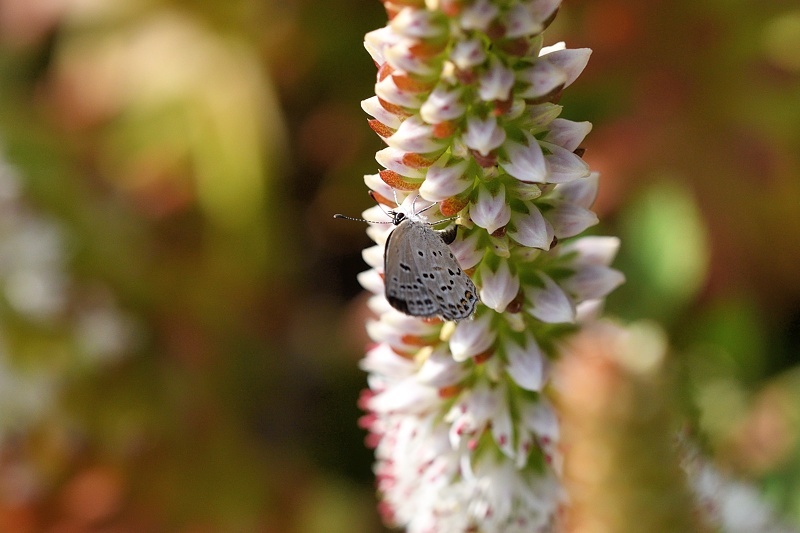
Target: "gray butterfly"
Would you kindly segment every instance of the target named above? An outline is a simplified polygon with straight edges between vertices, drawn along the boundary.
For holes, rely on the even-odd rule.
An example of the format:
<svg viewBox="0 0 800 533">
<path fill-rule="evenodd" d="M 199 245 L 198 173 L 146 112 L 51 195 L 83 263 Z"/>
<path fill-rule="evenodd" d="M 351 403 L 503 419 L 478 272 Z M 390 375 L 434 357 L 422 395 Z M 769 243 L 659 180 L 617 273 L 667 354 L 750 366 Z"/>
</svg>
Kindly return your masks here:
<svg viewBox="0 0 800 533">
<path fill-rule="evenodd" d="M 447 320 L 459 320 L 469 317 L 474 311 L 478 300 L 476 288 L 468 275 L 464 273 L 448 245 L 454 241 L 457 231 L 457 225 L 445 231 L 436 231 L 427 223 L 410 218 L 401 212 L 388 211 L 396 227 L 387 238 L 384 255 L 385 291 L 386 298 L 392 307 L 409 315 L 423 317 L 440 316 Z"/>
<path fill-rule="evenodd" d="M 443 231 L 434 230 L 432 226 L 441 222 L 429 223 L 418 220 L 418 215 L 437 204 L 432 204 L 417 212 L 414 208 L 418 196 L 412 203 L 412 219 L 402 212 L 384 211 L 392 221 L 370 221 L 337 214 L 333 217 L 382 224 L 392 223 L 397 227 L 387 236 L 384 252 L 385 297 L 392 307 L 408 315 L 422 317 L 441 317 L 447 320 L 461 320 L 472 315 L 478 302 L 477 291 L 471 279 L 461 268 L 449 246 L 456 239 L 457 225 Z M 399 204 L 395 194 L 395 204 Z"/>
</svg>

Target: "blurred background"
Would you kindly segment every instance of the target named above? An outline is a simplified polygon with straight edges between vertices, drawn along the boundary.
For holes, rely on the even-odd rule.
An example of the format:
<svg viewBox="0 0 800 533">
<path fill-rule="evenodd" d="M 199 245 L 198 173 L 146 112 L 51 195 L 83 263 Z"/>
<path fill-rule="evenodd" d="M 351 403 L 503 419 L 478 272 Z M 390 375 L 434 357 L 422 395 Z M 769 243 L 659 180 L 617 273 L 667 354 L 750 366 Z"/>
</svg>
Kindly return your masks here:
<svg viewBox="0 0 800 533">
<path fill-rule="evenodd" d="M 380 532 L 368 449 L 358 425 L 357 398 L 366 381 L 357 364 L 366 344 L 364 298 L 354 276 L 365 267 L 359 253 L 369 242 L 361 225 L 331 219 L 335 211 L 356 216 L 370 204 L 361 176 L 378 171 L 373 152 L 381 147 L 358 103 L 371 94 L 375 68 L 362 46 L 363 34 L 386 23 L 382 5 L 373 0 L 219 0 L 0 0 L 0 532 L 263 532 L 267 533 Z M 723 469 L 757 484 L 771 503 L 800 525 L 800 11 L 795 0 L 707 1 L 566 0 L 545 41 L 594 49 L 590 65 L 561 101 L 566 119 L 593 121 L 585 158 L 602 174 L 598 234 L 619 235 L 624 243 L 616 265 L 629 280 L 608 299 L 607 312 L 624 320 L 653 319 L 668 331 L 676 373 L 674 396 L 693 433 Z"/>
</svg>

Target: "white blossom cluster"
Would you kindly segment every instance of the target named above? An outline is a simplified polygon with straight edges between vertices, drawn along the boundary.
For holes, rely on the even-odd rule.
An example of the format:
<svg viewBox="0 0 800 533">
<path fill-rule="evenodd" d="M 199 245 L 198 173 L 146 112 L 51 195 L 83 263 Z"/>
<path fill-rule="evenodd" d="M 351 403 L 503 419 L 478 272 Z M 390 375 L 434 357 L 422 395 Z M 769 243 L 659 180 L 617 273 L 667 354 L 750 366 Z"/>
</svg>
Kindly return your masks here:
<svg viewBox="0 0 800 533">
<path fill-rule="evenodd" d="M 615 237 L 578 236 L 599 220 L 591 210 L 599 179 L 582 159 L 579 147 L 592 125 L 559 118 L 558 96 L 583 70 L 591 53 L 588 49 L 568 50 L 561 44 L 543 48 L 541 34 L 559 8 L 559 0 L 497 0 L 435 1 L 385 3 L 391 22 L 366 36 L 365 44 L 378 69 L 375 96 L 362 102 L 372 128 L 388 145 L 375 156 L 383 170 L 364 179 L 377 201 L 407 214 L 437 203 L 429 220 L 458 216 L 459 235 L 450 248 L 478 287 L 481 302 L 473 318 L 453 323 L 407 316 L 391 307 L 384 297 L 383 248 L 391 227 L 374 223 L 367 231 L 376 244 L 362 254 L 370 269 L 359 276 L 361 284 L 374 294 L 369 304 L 378 318 L 366 326 L 374 343 L 361 364 L 370 376 L 362 405 L 368 413 L 362 420 L 376 449 L 376 476 L 385 521 L 413 533 L 551 531 L 561 502 L 558 418 L 546 398 L 549 364 L 561 336 L 596 311 L 603 297 L 624 281 L 621 273 L 609 267 L 620 244 Z M 386 220 L 377 205 L 363 213 L 367 220 Z"/>
</svg>

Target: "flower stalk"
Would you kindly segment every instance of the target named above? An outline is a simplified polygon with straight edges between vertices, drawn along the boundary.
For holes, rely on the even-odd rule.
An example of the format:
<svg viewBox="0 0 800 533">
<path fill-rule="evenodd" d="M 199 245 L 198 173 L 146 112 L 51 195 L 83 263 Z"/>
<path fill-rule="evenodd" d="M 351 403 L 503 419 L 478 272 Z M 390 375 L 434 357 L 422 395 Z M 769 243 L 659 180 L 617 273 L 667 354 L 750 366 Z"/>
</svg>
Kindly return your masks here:
<svg viewBox="0 0 800 533">
<path fill-rule="evenodd" d="M 375 156 L 382 169 L 364 179 L 378 203 L 411 214 L 437 202 L 426 214 L 431 222 L 455 216 L 460 230 L 451 248 L 461 267 L 473 278 L 482 300 L 472 318 L 454 323 L 408 316 L 391 307 L 384 297 L 383 249 L 391 227 L 373 223 L 367 231 L 376 244 L 362 254 L 370 269 L 358 277 L 363 286 L 374 294 L 368 304 L 377 317 L 366 326 L 373 343 L 362 363 L 370 384 L 361 401 L 367 413 L 362 422 L 376 451 L 376 474 L 383 516 L 388 524 L 407 528 L 408 532 L 551 531 L 562 501 L 558 419 L 547 397 L 550 364 L 563 337 L 596 312 L 603 297 L 624 281 L 623 275 L 609 267 L 620 243 L 614 237 L 577 237 L 599 220 L 591 210 L 599 179 L 582 159 L 579 147 L 592 125 L 560 118 L 558 97 L 582 72 L 590 55 L 589 49 L 568 50 L 562 43 L 544 48 L 541 34 L 554 17 L 560 1 L 405 0 L 385 3 L 389 24 L 366 35 L 365 44 L 378 69 L 375 95 L 362 103 L 371 127 L 388 145 Z M 386 220 L 380 205 L 363 213 L 366 220 Z"/>
</svg>

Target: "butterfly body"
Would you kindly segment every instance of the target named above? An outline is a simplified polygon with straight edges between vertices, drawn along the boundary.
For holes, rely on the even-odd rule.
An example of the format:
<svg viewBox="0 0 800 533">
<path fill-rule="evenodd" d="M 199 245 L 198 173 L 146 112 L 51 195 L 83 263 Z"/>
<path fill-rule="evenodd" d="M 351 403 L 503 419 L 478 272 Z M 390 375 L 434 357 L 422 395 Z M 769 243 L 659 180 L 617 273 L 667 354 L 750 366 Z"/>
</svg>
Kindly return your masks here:
<svg viewBox="0 0 800 533">
<path fill-rule="evenodd" d="M 472 315 L 478 301 L 477 292 L 471 279 L 461 268 L 448 245 L 455 239 L 456 227 L 448 231 L 436 231 L 427 223 L 398 212 L 389 212 L 396 227 L 390 234 L 386 242 L 384 260 L 385 285 L 387 301 L 396 309 L 409 315 L 421 317 L 441 317 L 447 320 L 461 320 Z"/>
</svg>

